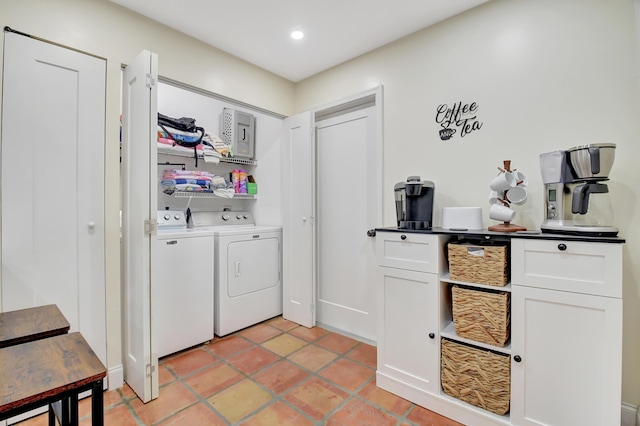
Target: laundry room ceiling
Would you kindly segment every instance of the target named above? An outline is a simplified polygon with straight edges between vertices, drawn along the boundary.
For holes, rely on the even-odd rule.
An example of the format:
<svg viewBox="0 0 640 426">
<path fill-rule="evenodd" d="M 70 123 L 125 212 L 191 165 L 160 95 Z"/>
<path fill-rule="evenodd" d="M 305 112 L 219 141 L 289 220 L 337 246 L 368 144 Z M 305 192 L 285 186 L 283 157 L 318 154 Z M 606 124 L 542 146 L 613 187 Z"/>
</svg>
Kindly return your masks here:
<svg viewBox="0 0 640 426">
<path fill-rule="evenodd" d="M 110 0 L 118 4 L 294 82 L 299 81 L 486 2 L 485 0 L 207 0 Z M 304 38 L 296 41 L 289 36 L 293 30 L 304 31 Z"/>
</svg>

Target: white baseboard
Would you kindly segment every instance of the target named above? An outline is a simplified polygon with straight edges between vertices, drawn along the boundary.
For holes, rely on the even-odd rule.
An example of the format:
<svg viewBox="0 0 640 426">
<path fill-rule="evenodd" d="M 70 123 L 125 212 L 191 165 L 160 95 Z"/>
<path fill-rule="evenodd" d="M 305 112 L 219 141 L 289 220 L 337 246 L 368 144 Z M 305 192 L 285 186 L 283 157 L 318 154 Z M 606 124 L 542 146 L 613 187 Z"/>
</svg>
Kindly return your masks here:
<svg viewBox="0 0 640 426">
<path fill-rule="evenodd" d="M 123 365 L 121 364 L 116 366 L 109 368 L 107 374 L 107 383 L 108 385 L 107 390 L 111 391 L 112 390 L 117 389 L 122 387 L 124 383 L 123 372 Z"/>
<path fill-rule="evenodd" d="M 638 407 L 623 402 L 621 409 L 621 426 L 640 426 L 640 411 L 638 411 Z"/>
</svg>

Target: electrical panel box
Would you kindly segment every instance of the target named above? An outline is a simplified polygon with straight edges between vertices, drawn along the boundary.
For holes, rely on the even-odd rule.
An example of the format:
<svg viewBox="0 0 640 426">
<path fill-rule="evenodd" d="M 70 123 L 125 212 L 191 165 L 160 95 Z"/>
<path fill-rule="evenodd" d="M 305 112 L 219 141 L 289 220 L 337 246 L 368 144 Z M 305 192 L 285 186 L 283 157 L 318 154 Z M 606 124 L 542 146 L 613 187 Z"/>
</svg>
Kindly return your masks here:
<svg viewBox="0 0 640 426">
<path fill-rule="evenodd" d="M 231 145 L 234 157 L 242 158 L 252 160 L 254 159 L 255 145 L 255 116 L 251 114 L 229 108 L 223 108 L 221 119 L 221 139 L 226 143 Z"/>
</svg>

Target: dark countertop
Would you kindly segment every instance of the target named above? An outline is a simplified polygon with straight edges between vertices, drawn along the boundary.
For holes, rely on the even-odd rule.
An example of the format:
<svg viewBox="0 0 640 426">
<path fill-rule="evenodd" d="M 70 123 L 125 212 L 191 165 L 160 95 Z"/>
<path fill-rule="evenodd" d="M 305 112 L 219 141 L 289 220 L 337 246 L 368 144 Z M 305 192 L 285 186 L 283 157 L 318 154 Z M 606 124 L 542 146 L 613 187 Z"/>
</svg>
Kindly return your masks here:
<svg viewBox="0 0 640 426">
<path fill-rule="evenodd" d="M 476 239 L 480 239 L 500 241 L 509 240 L 515 238 L 554 240 L 590 242 L 607 243 L 625 243 L 625 239 L 618 237 L 602 237 L 566 234 L 544 233 L 537 231 L 539 233 L 531 233 L 531 231 L 517 232 L 497 232 L 485 230 L 471 230 L 467 231 L 459 230 L 452 230 L 440 228 L 434 228 L 428 230 L 399 229 L 396 227 L 387 227 L 383 228 L 376 228 L 375 232 L 389 232 L 412 233 L 429 234 L 450 235 L 454 235 Z"/>
</svg>

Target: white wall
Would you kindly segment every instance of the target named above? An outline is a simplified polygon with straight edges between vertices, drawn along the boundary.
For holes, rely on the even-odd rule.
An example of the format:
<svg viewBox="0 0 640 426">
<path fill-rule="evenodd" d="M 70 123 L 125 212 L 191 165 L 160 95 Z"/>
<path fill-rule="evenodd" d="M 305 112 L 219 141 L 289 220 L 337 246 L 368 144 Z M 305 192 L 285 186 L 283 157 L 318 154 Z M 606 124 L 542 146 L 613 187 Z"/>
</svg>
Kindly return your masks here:
<svg viewBox="0 0 640 426">
<path fill-rule="evenodd" d="M 616 208 L 616 223 L 627 242 L 624 248 L 624 323 L 623 400 L 634 405 L 640 404 L 640 235 L 636 220 L 640 207 L 640 153 L 634 9 L 632 0 L 494 0 L 477 8 L 296 84 L 296 111 L 301 111 L 383 84 L 384 91 L 384 226 L 394 226 L 393 184 L 415 174 L 436 182 L 435 226 L 441 224 L 441 208 L 448 206 L 482 206 L 486 226 L 497 223 L 488 219 L 488 184 L 505 158 L 512 160 L 512 166 L 525 173 L 529 179 L 530 198 L 526 205 L 517 208 L 516 223 L 538 229 L 542 221 L 543 198 L 538 155 L 542 153 L 588 143 L 613 142 L 617 144 L 616 159 L 610 178 L 611 197 Z M 479 104 L 477 116 L 483 127 L 464 137 L 457 134 L 449 141 L 439 140 L 435 109 L 440 105 L 458 102 Z"/>
<path fill-rule="evenodd" d="M 121 82 L 121 67 L 144 48 L 159 54 L 160 75 L 171 79 L 275 112 L 288 114 L 292 111 L 294 84 L 223 52 L 205 45 L 176 31 L 135 14 L 106 0 L 0 0 L 0 27 L 8 26 L 15 30 L 96 55 L 107 59 L 107 88 L 105 168 L 105 234 L 107 305 L 107 368 L 121 365 L 121 336 L 119 226 L 119 125 Z M 0 58 L 3 58 L 3 45 L 0 45 Z M 36 143 L 44 141 L 25 141 Z"/>
</svg>

